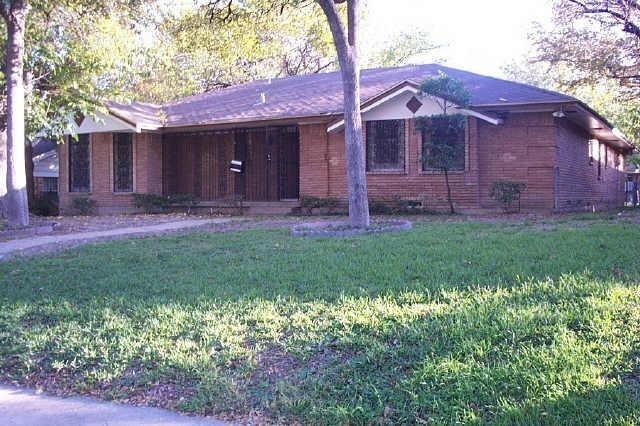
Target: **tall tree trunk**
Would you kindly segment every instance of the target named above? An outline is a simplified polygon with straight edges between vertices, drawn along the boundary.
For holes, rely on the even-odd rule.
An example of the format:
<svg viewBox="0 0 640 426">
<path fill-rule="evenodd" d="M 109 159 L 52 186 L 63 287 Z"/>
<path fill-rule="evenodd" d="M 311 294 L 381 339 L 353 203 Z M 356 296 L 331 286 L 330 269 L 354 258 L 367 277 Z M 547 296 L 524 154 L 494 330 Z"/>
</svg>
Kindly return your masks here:
<svg viewBox="0 0 640 426">
<path fill-rule="evenodd" d="M 26 0 L 11 0 L 9 6 L 3 12 L 7 26 L 6 65 L 7 73 L 6 77 L 7 83 L 7 199 L 7 217 L 10 226 L 19 227 L 28 225 L 29 221 L 26 183 L 25 160 L 25 112 L 24 108 L 25 100 L 23 77 L 25 41 L 25 24 L 28 4 Z"/>
<path fill-rule="evenodd" d="M 33 151 L 33 146 L 28 140 L 25 144 L 25 164 L 27 195 L 28 205 L 33 206 L 35 202 L 35 181 L 34 174 Z"/>
<path fill-rule="evenodd" d="M 0 131 L 0 218 L 5 219 L 6 217 L 6 203 L 7 185 L 6 187 L 7 179 L 6 180 L 7 173 L 7 161 L 6 154 L 7 136 L 6 129 Z"/>
<path fill-rule="evenodd" d="M 343 85 L 345 138 L 345 152 L 347 171 L 349 203 L 349 216 L 352 226 L 365 227 L 369 225 L 370 221 L 367 192 L 365 161 L 360 102 L 360 71 L 358 55 L 358 14 L 359 0 L 346 0 L 347 6 L 347 35 L 345 31 L 334 3 L 341 3 L 345 0 L 316 0 L 326 15 L 332 34 L 337 51 Z"/>
</svg>

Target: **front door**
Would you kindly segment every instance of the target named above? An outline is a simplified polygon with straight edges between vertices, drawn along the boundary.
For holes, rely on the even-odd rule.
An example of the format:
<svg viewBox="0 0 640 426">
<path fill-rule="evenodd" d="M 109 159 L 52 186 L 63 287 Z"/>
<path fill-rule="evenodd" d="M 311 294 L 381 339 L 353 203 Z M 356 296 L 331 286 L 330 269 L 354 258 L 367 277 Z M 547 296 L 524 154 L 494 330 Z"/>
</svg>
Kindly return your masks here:
<svg viewBox="0 0 640 426">
<path fill-rule="evenodd" d="M 236 160 L 243 161 L 244 165 L 244 172 L 235 176 L 235 194 L 249 201 L 277 201 L 283 199 L 297 199 L 299 190 L 299 153 L 298 130 L 294 127 L 274 127 L 243 130 L 236 130 L 234 138 L 235 142 L 234 151 Z"/>
<path fill-rule="evenodd" d="M 279 147 L 279 163 L 278 167 L 279 171 L 279 197 L 281 200 L 288 199 L 297 199 L 299 196 L 299 144 L 298 127 L 282 129 L 280 134 Z"/>
</svg>

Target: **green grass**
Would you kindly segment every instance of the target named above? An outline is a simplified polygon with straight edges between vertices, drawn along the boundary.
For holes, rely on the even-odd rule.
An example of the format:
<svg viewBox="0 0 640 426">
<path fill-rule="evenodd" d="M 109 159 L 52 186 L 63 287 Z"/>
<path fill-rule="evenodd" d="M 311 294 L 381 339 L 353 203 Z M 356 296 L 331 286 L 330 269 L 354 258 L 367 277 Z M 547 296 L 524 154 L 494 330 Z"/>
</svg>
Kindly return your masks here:
<svg viewBox="0 0 640 426">
<path fill-rule="evenodd" d="M 39 386 L 58 392 L 93 394 L 106 398 L 160 405 L 190 412 L 242 417 L 249 414 L 280 423 L 349 424 L 419 423 L 432 424 L 640 424 L 640 262 L 640 230 L 637 225 L 598 219 L 588 226 L 573 227 L 565 222 L 545 231 L 532 225 L 499 225 L 472 223 L 431 223 L 418 225 L 410 232 L 342 239 L 294 239 L 284 230 L 205 234 L 124 241 L 88 246 L 50 257 L 0 264 L 0 375 L 3 380 Z"/>
</svg>

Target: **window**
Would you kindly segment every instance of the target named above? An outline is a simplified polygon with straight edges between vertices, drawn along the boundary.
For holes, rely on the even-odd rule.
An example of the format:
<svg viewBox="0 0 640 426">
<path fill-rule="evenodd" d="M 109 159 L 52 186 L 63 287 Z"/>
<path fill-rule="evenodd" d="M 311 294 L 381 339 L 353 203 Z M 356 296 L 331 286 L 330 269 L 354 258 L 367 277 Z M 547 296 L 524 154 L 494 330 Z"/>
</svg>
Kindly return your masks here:
<svg viewBox="0 0 640 426">
<path fill-rule="evenodd" d="M 90 192 L 90 142 L 88 134 L 83 134 L 78 136 L 78 140 L 76 141 L 71 138 L 69 140 L 69 192 Z"/>
<path fill-rule="evenodd" d="M 405 165 L 405 124 L 404 120 L 381 120 L 379 121 L 370 121 L 366 122 L 366 165 L 367 171 L 404 171 Z"/>
<path fill-rule="evenodd" d="M 54 177 L 43 177 L 42 180 L 42 192 L 49 193 L 57 193 L 58 191 L 58 178 Z"/>
<path fill-rule="evenodd" d="M 593 139 L 589 140 L 588 144 L 589 164 L 592 165 L 595 160 L 599 159 L 598 146 L 599 142 L 597 140 Z"/>
<path fill-rule="evenodd" d="M 465 126 L 457 128 L 455 136 L 447 135 L 452 141 L 445 146 L 442 150 L 436 145 L 432 144 L 430 138 L 431 132 L 425 128 L 422 129 L 422 171 L 441 171 L 443 162 L 451 156 L 451 161 L 445 161 L 449 164 L 448 171 L 465 171 L 466 120 L 465 120 Z M 424 125 L 429 126 L 429 121 Z"/>
<path fill-rule="evenodd" d="M 113 174 L 114 192 L 133 192 L 133 149 L 132 134 L 128 133 L 113 133 Z"/>
<path fill-rule="evenodd" d="M 597 179 L 600 180 L 601 180 L 602 171 L 601 152 L 601 145 L 599 141 L 597 143 L 597 150 L 598 154 L 597 161 L 598 161 L 597 166 Z"/>
</svg>

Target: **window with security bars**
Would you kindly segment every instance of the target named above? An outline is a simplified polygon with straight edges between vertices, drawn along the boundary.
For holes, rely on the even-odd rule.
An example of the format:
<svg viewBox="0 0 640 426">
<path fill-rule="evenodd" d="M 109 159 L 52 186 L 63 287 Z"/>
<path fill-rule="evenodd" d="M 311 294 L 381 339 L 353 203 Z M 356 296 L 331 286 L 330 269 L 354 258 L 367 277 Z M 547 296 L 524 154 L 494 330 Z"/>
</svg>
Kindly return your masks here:
<svg viewBox="0 0 640 426">
<path fill-rule="evenodd" d="M 404 120 L 379 120 L 366 122 L 366 163 L 367 171 L 404 171 L 405 165 L 405 124 Z"/>
<path fill-rule="evenodd" d="M 133 150 L 132 133 L 113 133 L 113 174 L 114 192 L 133 192 Z"/>
<path fill-rule="evenodd" d="M 422 130 L 422 170 L 427 172 L 438 171 L 442 171 L 444 163 L 448 171 L 465 171 L 466 121 L 464 125 L 455 129 L 455 135 L 450 135 L 451 128 L 446 129 L 445 133 L 449 133 L 447 136 L 448 142 L 442 144 L 432 143 L 431 138 L 433 133 L 426 128 Z M 429 122 L 427 122 L 426 126 L 429 126 Z"/>
<path fill-rule="evenodd" d="M 58 191 L 58 178 L 54 177 L 43 177 L 42 180 L 42 192 L 51 193 L 57 193 Z"/>
<path fill-rule="evenodd" d="M 69 192 L 90 192 L 90 148 L 89 135 L 87 134 L 78 135 L 78 140 L 69 139 Z"/>
</svg>

